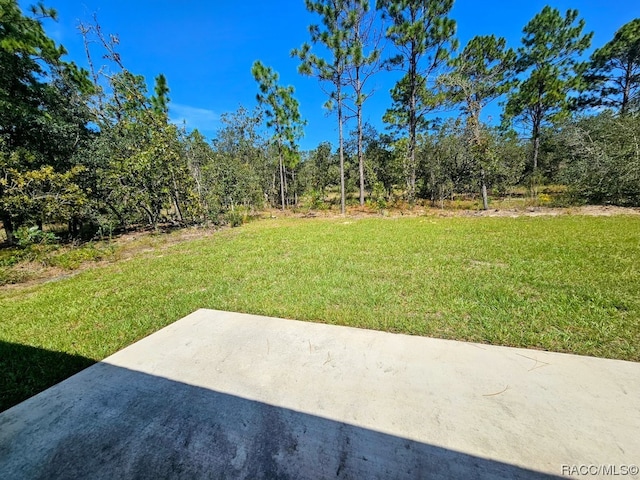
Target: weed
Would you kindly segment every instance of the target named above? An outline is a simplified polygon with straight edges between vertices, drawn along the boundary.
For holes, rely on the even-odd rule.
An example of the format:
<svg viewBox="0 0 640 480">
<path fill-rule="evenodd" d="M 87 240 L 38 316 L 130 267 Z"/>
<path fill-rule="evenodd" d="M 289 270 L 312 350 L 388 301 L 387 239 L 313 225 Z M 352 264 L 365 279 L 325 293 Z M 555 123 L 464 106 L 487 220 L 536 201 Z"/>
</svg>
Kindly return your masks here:
<svg viewBox="0 0 640 480">
<path fill-rule="evenodd" d="M 19 246 L 23 247 L 27 247 L 38 244 L 53 244 L 60 240 L 51 232 L 45 232 L 34 226 L 32 227 L 20 227 L 15 233 L 15 237 Z"/>
<path fill-rule="evenodd" d="M 46 259 L 46 264 L 68 270 L 74 270 L 80 267 L 80 265 L 86 262 L 99 261 L 113 255 L 115 250 L 113 246 L 111 246 L 104 248 L 97 248 L 94 243 L 89 243 L 66 251 L 58 255 L 52 256 Z"/>
</svg>

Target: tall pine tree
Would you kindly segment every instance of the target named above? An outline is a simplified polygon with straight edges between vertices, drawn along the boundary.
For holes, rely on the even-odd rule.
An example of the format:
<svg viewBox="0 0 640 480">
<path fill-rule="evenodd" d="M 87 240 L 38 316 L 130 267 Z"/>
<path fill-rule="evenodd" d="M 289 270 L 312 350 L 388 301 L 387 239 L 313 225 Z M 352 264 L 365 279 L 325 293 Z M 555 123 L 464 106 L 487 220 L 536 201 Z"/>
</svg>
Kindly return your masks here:
<svg viewBox="0 0 640 480">
<path fill-rule="evenodd" d="M 460 105 L 467 122 L 467 139 L 475 165 L 479 172 L 484 210 L 488 209 L 488 204 L 485 169 L 488 155 L 488 143 L 484 135 L 480 116 L 483 108 L 489 103 L 509 91 L 513 84 L 511 78 L 515 64 L 515 51 L 506 48 L 506 39 L 492 36 L 477 36 L 471 39 L 458 56 L 450 61 L 452 72 L 441 77 L 438 81 L 445 86 L 451 102 L 455 105 Z"/>
<path fill-rule="evenodd" d="M 581 99 L 583 103 L 592 106 L 602 106 L 612 108 L 624 115 L 629 112 L 630 106 L 634 100 L 639 101 L 640 89 L 640 18 L 627 23 L 616 32 L 613 39 L 592 54 L 590 68 L 585 77 L 589 94 Z"/>
<path fill-rule="evenodd" d="M 318 78 L 322 84 L 329 85 L 325 92 L 329 98 L 325 105 L 329 110 L 335 107 L 338 123 L 340 174 L 341 206 L 341 213 L 344 214 L 346 210 L 344 144 L 344 107 L 345 97 L 344 92 L 347 76 L 347 66 L 349 53 L 348 40 L 350 32 L 344 27 L 348 20 L 347 7 L 347 0 L 305 0 L 306 6 L 309 11 L 320 15 L 321 24 L 312 24 L 309 28 L 311 43 L 304 43 L 301 48 L 292 50 L 292 55 L 300 58 L 301 62 L 298 70 L 301 74 Z M 312 45 L 318 45 L 328 53 L 328 59 L 312 53 Z"/>
<path fill-rule="evenodd" d="M 455 38 L 456 22 L 448 16 L 453 5 L 453 0 L 378 0 L 377 7 L 389 24 L 386 31 L 386 37 L 394 44 L 398 51 L 398 55 L 391 62 L 401 67 L 405 73 L 391 91 L 393 104 L 384 117 L 385 121 L 400 130 L 408 133 L 408 149 L 405 167 L 406 184 L 409 202 L 415 201 L 416 183 L 416 156 L 418 131 L 426 126 L 426 115 L 441 106 L 444 101 L 444 96 L 433 88 L 439 68 L 445 66 L 451 52 L 457 45 Z"/>
<path fill-rule="evenodd" d="M 579 57 L 590 45 L 593 33 L 583 34 L 585 22 L 578 18 L 579 12 L 575 10 L 568 10 L 563 17 L 557 9 L 546 6 L 523 29 L 522 47 L 518 48 L 518 71 L 526 77 L 518 83 L 517 89 L 509 96 L 504 115 L 506 121 L 518 120 L 524 123 L 531 133 L 532 151 L 531 155 L 532 183 L 532 192 L 535 193 L 535 187 L 537 183 L 541 130 L 545 124 L 562 118 L 568 114 L 571 102 L 570 93 L 575 91 L 580 87 L 581 77 L 586 67 Z"/>
<path fill-rule="evenodd" d="M 293 96 L 295 89 L 291 86 L 284 87 L 278 84 L 279 74 L 259 61 L 255 61 L 252 67 L 252 74 L 259 86 L 258 101 L 265 109 L 265 114 L 268 118 L 266 127 L 274 129 L 272 140 L 277 150 L 279 164 L 281 199 L 282 211 L 286 209 L 285 186 L 285 162 L 293 163 L 298 156 L 297 140 L 303 135 L 302 129 L 305 123 L 300 116 L 298 102 Z"/>
</svg>

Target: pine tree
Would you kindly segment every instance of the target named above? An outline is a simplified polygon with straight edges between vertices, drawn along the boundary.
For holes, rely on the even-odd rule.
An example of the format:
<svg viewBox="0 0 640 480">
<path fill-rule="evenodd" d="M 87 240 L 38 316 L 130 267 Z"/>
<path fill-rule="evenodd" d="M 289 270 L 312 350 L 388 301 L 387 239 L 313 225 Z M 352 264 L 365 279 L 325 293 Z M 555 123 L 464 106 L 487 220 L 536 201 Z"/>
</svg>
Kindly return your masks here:
<svg viewBox="0 0 640 480">
<path fill-rule="evenodd" d="M 408 149 L 405 170 L 408 198 L 411 203 L 415 200 L 416 186 L 416 152 L 418 131 L 426 126 L 426 115 L 441 106 L 444 101 L 444 96 L 432 88 L 439 68 L 445 65 L 451 50 L 455 49 L 457 43 L 454 38 L 456 27 L 456 22 L 448 17 L 453 5 L 453 0 L 378 0 L 377 8 L 382 10 L 383 16 L 389 23 L 386 34 L 398 50 L 399 54 L 391 60 L 393 64 L 401 66 L 405 74 L 391 91 L 393 103 L 392 108 L 385 113 L 384 121 L 408 134 Z"/>
<path fill-rule="evenodd" d="M 346 84 L 347 66 L 349 54 L 348 43 L 348 37 L 350 33 L 345 27 L 348 21 L 347 6 L 346 0 L 305 0 L 306 6 L 309 12 L 320 14 L 322 25 L 313 24 L 309 28 L 311 43 L 325 49 L 328 53 L 328 59 L 319 56 L 312 52 L 312 46 L 306 42 L 300 49 L 294 49 L 291 54 L 300 58 L 301 64 L 298 69 L 301 74 L 318 78 L 323 83 L 328 84 L 329 88 L 325 92 L 329 98 L 325 105 L 329 110 L 335 107 L 338 123 L 341 195 L 341 212 L 344 216 L 346 209 L 344 151 L 344 104 L 345 100 L 344 89 Z"/>
<path fill-rule="evenodd" d="M 363 114 L 363 105 L 373 92 L 365 90 L 368 80 L 382 68 L 380 42 L 381 36 L 376 30 L 376 19 L 375 12 L 370 11 L 369 0 L 351 0 L 346 3 L 347 13 L 346 22 L 343 27 L 348 33 L 346 40 L 347 52 L 347 68 L 346 83 L 352 89 L 351 101 L 348 105 L 356 119 L 357 125 L 357 150 L 359 177 L 360 205 L 364 205 L 365 179 L 363 139 L 364 135 Z"/>
<path fill-rule="evenodd" d="M 480 116 L 483 108 L 489 103 L 509 91 L 513 85 L 511 78 L 515 64 L 515 51 L 506 48 L 506 39 L 492 36 L 477 36 L 471 39 L 460 54 L 449 62 L 453 71 L 439 78 L 439 82 L 446 88 L 452 104 L 462 106 L 462 113 L 466 115 L 468 134 L 468 142 L 475 163 L 479 168 L 484 210 L 488 209 L 488 202 L 485 175 L 485 161 L 488 155 L 488 143 L 484 137 Z"/>
<path fill-rule="evenodd" d="M 169 90 L 166 78 L 163 74 L 159 74 L 155 79 L 155 85 L 154 89 L 155 95 L 151 99 L 151 103 L 152 107 L 156 113 L 164 115 L 168 115 L 169 108 L 168 106 L 170 99 L 168 96 Z"/>
<path fill-rule="evenodd" d="M 571 101 L 569 94 L 579 88 L 582 74 L 587 65 L 579 61 L 579 57 L 590 45 L 593 33 L 583 34 L 584 20 L 578 20 L 579 11 L 569 9 L 563 17 L 557 9 L 546 6 L 523 29 L 522 47 L 518 48 L 518 71 L 526 76 L 518 85 L 516 90 L 510 95 L 505 108 L 504 117 L 506 121 L 517 120 L 523 121 L 531 131 L 532 151 L 531 159 L 532 175 L 532 190 L 535 194 L 539 158 L 541 129 L 546 123 L 563 118 L 568 114 Z"/>
<path fill-rule="evenodd" d="M 640 19 L 634 19 L 619 29 L 615 34 L 613 39 L 592 54 L 590 68 L 585 77 L 590 94 L 583 97 L 581 103 L 591 106 L 601 106 L 614 108 L 624 115 L 629 112 L 630 106 L 634 100 L 638 101 L 640 93 Z"/>
<path fill-rule="evenodd" d="M 255 61 L 252 67 L 252 73 L 259 86 L 260 91 L 256 97 L 259 103 L 264 107 L 267 118 L 267 127 L 273 129 L 273 135 L 272 140 L 277 150 L 279 164 L 281 199 L 282 210 L 284 211 L 286 206 L 285 193 L 285 162 L 293 164 L 298 157 L 298 151 L 296 142 L 303 134 L 302 129 L 305 123 L 300 116 L 298 101 L 293 97 L 294 88 L 290 86 L 285 87 L 278 85 L 279 74 L 259 61 Z"/>
</svg>

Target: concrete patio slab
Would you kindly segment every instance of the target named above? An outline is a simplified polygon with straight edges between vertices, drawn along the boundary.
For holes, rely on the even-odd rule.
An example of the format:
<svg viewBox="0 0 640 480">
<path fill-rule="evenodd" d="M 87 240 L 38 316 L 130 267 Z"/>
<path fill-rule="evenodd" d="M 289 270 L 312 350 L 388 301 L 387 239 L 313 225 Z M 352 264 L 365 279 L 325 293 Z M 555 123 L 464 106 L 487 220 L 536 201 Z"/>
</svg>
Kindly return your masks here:
<svg viewBox="0 0 640 480">
<path fill-rule="evenodd" d="M 0 415 L 0 479 L 76 478 L 468 478 L 528 478 L 638 476 L 636 465 L 640 464 L 640 364 L 628 362 L 442 340 L 201 309 Z"/>
</svg>

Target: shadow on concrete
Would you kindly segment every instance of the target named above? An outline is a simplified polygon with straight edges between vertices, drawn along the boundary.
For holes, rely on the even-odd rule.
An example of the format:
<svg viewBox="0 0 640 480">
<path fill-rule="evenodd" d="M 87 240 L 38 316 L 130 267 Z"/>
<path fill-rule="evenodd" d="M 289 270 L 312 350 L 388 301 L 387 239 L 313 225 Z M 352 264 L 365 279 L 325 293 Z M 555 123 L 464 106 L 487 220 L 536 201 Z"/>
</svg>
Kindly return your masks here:
<svg viewBox="0 0 640 480">
<path fill-rule="evenodd" d="M 64 382 L 0 415 L 0 478 L 89 478 L 94 479 L 219 478 L 294 479 L 339 478 L 430 478 L 441 479 L 464 478 L 545 479 L 555 477 L 512 465 L 292 410 L 106 364 L 99 363 Z"/>
<path fill-rule="evenodd" d="M 54 385 L 82 370 L 94 364 L 96 361 L 82 356 L 48 350 L 40 348 L 7 342 L 0 340 L 0 412 L 5 410 Z"/>
</svg>

